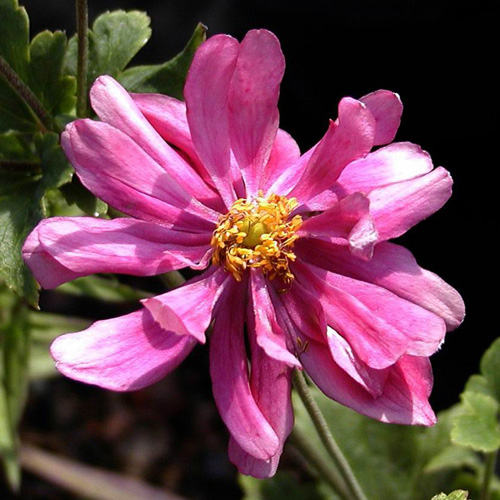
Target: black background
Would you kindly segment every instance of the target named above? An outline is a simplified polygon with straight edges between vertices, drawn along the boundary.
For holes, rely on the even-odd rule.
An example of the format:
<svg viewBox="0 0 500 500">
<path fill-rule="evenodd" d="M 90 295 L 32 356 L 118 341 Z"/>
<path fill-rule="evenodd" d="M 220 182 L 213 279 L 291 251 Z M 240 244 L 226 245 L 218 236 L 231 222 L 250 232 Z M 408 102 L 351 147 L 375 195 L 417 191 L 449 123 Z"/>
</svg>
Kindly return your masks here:
<svg viewBox="0 0 500 500">
<path fill-rule="evenodd" d="M 450 333 L 440 352 L 432 358 L 435 374 L 435 388 L 431 399 L 436 410 L 443 409 L 456 402 L 467 377 L 478 370 L 480 356 L 500 331 L 497 319 L 499 265 L 497 190 L 499 114 L 497 95 L 499 12 L 496 2 L 465 2 L 392 0 L 292 1 L 253 0 L 245 1 L 89 0 L 91 21 L 101 12 L 118 8 L 146 10 L 152 19 L 153 34 L 151 40 L 135 59 L 135 63 L 158 63 L 170 58 L 182 49 L 199 20 L 209 27 L 208 34 L 227 33 L 241 39 L 247 30 L 254 28 L 270 28 L 280 39 L 287 63 L 280 99 L 281 127 L 291 133 L 304 152 L 325 133 L 329 118 L 335 118 L 337 102 L 345 95 L 358 97 L 383 87 L 399 93 L 405 107 L 402 124 L 395 140 L 415 142 L 431 153 L 436 166 L 442 165 L 450 171 L 455 181 L 453 197 L 442 210 L 414 228 L 399 240 L 415 254 L 420 265 L 437 273 L 461 292 L 467 307 L 467 319 L 457 331 Z M 73 4 L 67 0 L 24 0 L 34 34 L 43 29 L 65 29 L 70 36 L 75 30 Z"/>
</svg>

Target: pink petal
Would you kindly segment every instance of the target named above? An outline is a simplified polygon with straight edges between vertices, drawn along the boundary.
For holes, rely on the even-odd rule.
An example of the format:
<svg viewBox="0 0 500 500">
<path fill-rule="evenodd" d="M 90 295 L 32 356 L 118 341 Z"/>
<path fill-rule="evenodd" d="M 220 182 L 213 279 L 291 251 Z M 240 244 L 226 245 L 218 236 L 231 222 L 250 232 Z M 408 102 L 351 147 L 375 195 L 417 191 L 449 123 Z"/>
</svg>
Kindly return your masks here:
<svg viewBox="0 0 500 500">
<path fill-rule="evenodd" d="M 23 248 L 23 257 L 37 279 L 44 288 L 53 288 L 67 281 L 94 273 L 119 273 L 144 276 L 154 275 L 188 266 L 194 266 L 203 259 L 210 242 L 210 234 L 195 234 L 176 231 L 158 224 L 123 218 L 108 220 L 86 217 L 55 217 L 41 221 L 28 237 Z"/>
<path fill-rule="evenodd" d="M 245 297 L 246 293 L 245 283 L 241 283 L 231 280 L 230 284 L 218 303 L 213 332 L 210 342 L 210 372 L 212 380 L 214 397 L 221 416 L 232 436 L 241 448 L 256 459 L 267 460 L 275 455 L 280 450 L 280 442 L 275 432 L 260 410 L 250 387 L 244 338 Z"/>
<path fill-rule="evenodd" d="M 214 186 L 208 173 L 198 157 L 191 137 L 191 133 L 187 119 L 186 103 L 169 96 L 158 94 L 148 94 L 130 94 L 134 102 L 142 113 L 163 139 L 184 153 L 188 157 L 190 162 L 207 184 Z"/>
<path fill-rule="evenodd" d="M 144 305 L 163 329 L 172 331 L 181 336 L 192 336 L 200 342 L 205 343 L 205 333 L 212 319 L 212 309 L 231 278 L 223 268 L 211 266 L 205 273 L 176 289 L 161 295 L 142 301 Z"/>
<path fill-rule="evenodd" d="M 463 300 L 457 291 L 433 273 L 419 267 L 413 256 L 407 249 L 389 242 L 382 242 L 377 245 L 372 259 L 367 263 L 353 257 L 348 250 L 319 240 L 299 239 L 294 247 L 298 257 L 310 262 L 321 268 L 359 280 L 377 285 L 390 291 L 398 296 L 422 307 L 441 317 L 445 322 L 449 331 L 455 329 L 462 322 L 465 313 Z"/>
<path fill-rule="evenodd" d="M 295 356 L 287 349 L 285 334 L 277 322 L 273 304 L 269 294 L 274 290 L 268 290 L 266 283 L 266 279 L 259 269 L 250 269 L 250 309 L 255 317 L 251 319 L 255 324 L 256 343 L 262 348 L 266 355 L 291 367 L 300 367 L 300 364 Z"/>
<path fill-rule="evenodd" d="M 286 132 L 279 128 L 278 130 L 275 141 L 268 161 L 264 169 L 260 186 L 265 194 L 272 192 L 269 189 L 282 173 L 288 173 L 290 166 L 295 164 L 300 157 L 300 151 L 298 146 L 294 139 Z"/>
<path fill-rule="evenodd" d="M 413 179 L 375 189 L 368 194 L 370 201 L 370 212 L 373 217 L 380 239 L 385 240 L 398 237 L 403 234 L 409 229 L 441 208 L 451 196 L 452 186 L 452 179 L 448 172 L 440 167 L 425 175 Z"/>
<path fill-rule="evenodd" d="M 371 217 L 368 198 L 360 193 L 354 193 L 343 199 L 332 207 L 321 214 L 310 218 L 305 221 L 298 233 L 302 237 L 308 237 L 321 239 L 337 245 L 349 245 L 353 254 L 366 260 L 371 258 L 374 246 L 377 242 L 378 236 Z"/>
<path fill-rule="evenodd" d="M 123 132 L 131 138 L 181 186 L 187 192 L 195 198 L 209 204 L 214 200 L 215 204 L 217 195 L 207 185 L 189 163 L 185 160 L 167 144 L 151 125 L 141 112 L 128 92 L 117 82 L 109 76 L 101 76 L 96 80 L 90 92 L 92 106 L 101 120 Z"/>
<path fill-rule="evenodd" d="M 253 30 L 248 32 L 240 45 L 236 64 L 230 85 L 228 97 L 229 119 L 229 132 L 232 150 L 244 176 L 248 196 L 257 195 L 264 167 L 268 160 L 278 130 L 279 118 L 278 107 L 279 87 L 284 73 L 285 63 L 278 39 L 267 30 Z"/>
<path fill-rule="evenodd" d="M 272 477 L 276 472 L 285 442 L 293 427 L 293 410 L 291 402 L 291 383 L 292 369 L 286 364 L 271 357 L 259 346 L 259 324 L 255 321 L 257 317 L 253 305 L 249 303 L 247 310 L 247 318 L 251 352 L 251 378 L 250 383 L 253 396 L 264 416 L 273 428 L 280 442 L 280 446 L 277 453 L 268 460 L 257 459 L 245 452 L 232 437 L 229 443 L 229 458 L 237 466 L 240 473 L 251 475 L 258 478 Z M 283 336 L 285 335 L 281 328 L 276 324 Z M 260 271 L 254 269 L 260 277 Z"/>
<path fill-rule="evenodd" d="M 106 123 L 89 120 L 78 120 L 68 125 L 62 136 L 62 145 L 83 184 L 94 194 L 122 212 L 142 219 L 174 225 L 187 231 L 212 231 L 214 223 L 218 221 L 218 214 L 201 204 L 176 183 L 163 168 L 148 155 L 127 135 Z"/>
<path fill-rule="evenodd" d="M 237 198 L 233 184 L 239 178 L 239 174 L 231 164 L 230 136 L 228 114 L 228 95 L 230 83 L 235 69 L 239 47 L 238 41 L 226 35 L 218 35 L 212 37 L 199 47 L 196 53 L 189 72 L 184 91 L 187 107 L 187 116 L 195 149 L 228 208 Z"/>
<path fill-rule="evenodd" d="M 338 124 L 331 122 L 328 131 L 315 149 L 299 182 L 289 195 L 294 196 L 303 204 L 323 191 L 332 186 L 339 177 L 343 169 L 350 163 L 367 155 L 372 148 L 375 129 L 375 122 L 373 116 L 363 103 L 351 98 L 343 98 L 339 104 L 339 113 Z"/>
<path fill-rule="evenodd" d="M 52 344 L 51 353 L 55 360 L 57 369 L 65 375 L 79 381 L 117 391 L 136 390 L 155 383 L 177 367 L 194 347 L 196 341 L 190 337 L 181 337 L 160 328 L 146 309 L 109 320 L 98 321 L 86 330 L 60 336 Z"/>
<path fill-rule="evenodd" d="M 321 302 L 329 324 L 348 341 L 357 356 L 369 366 L 376 369 L 383 369 L 393 364 L 404 354 L 423 356 L 430 356 L 438 349 L 444 338 L 446 330 L 444 321 L 438 316 L 406 300 L 400 298 L 383 288 L 319 269 L 310 265 L 295 266 L 297 277 L 315 290 Z"/>
<path fill-rule="evenodd" d="M 428 401 L 432 385 L 432 373 L 428 359 L 409 356 L 404 356 L 393 366 L 388 369 L 387 378 L 382 394 L 373 396 L 352 378 L 329 356 L 329 352 L 322 346 L 313 342 L 301 356 L 301 361 L 308 374 L 320 389 L 329 397 L 344 405 L 349 407 L 360 413 L 383 422 L 410 425 L 433 425 L 437 420 Z"/>
<path fill-rule="evenodd" d="M 379 149 L 363 158 L 350 163 L 342 172 L 333 190 L 339 196 L 344 196 L 349 193 L 360 192 L 367 194 L 375 188 L 417 177 L 430 172 L 433 168 L 432 160 L 429 155 L 418 146 L 410 143 L 395 143 Z"/>
<path fill-rule="evenodd" d="M 400 124 L 403 107 L 401 100 L 398 94 L 387 90 L 378 90 L 358 99 L 365 104 L 375 118 L 376 126 L 374 144 L 376 146 L 390 143 L 394 138 L 398 129 Z"/>
</svg>

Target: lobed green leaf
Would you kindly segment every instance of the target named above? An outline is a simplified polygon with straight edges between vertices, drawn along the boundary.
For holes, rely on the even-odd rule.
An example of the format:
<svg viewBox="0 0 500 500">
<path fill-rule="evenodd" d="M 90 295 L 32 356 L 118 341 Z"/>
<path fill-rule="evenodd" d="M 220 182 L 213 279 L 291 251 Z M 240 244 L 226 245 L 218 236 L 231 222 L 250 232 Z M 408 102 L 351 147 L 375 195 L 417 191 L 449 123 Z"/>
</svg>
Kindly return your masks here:
<svg viewBox="0 0 500 500">
<path fill-rule="evenodd" d="M 166 63 L 158 65 L 139 66 L 130 68 L 126 70 L 119 76 L 119 80 L 126 89 L 131 92 L 148 93 L 154 92 L 171 96 L 181 100 L 183 99 L 183 91 L 188 71 L 190 67 L 195 53 L 200 44 L 205 41 L 207 28 L 200 23 L 196 27 L 194 32 L 189 41 L 182 52 Z"/>
</svg>

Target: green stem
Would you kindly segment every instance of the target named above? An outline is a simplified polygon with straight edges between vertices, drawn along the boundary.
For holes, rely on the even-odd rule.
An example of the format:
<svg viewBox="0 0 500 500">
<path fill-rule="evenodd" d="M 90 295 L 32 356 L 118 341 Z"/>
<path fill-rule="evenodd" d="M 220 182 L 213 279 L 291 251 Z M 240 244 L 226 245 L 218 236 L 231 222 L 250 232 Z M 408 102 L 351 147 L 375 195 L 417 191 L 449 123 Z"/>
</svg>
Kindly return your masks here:
<svg viewBox="0 0 500 500">
<path fill-rule="evenodd" d="M 77 116 L 82 117 L 87 117 L 87 85 L 88 63 L 88 9 L 87 0 L 76 0 L 76 11 L 77 33 L 78 47 L 77 70 L 77 103 L 76 108 Z"/>
<path fill-rule="evenodd" d="M 174 270 L 163 274 L 160 277 L 163 282 L 168 288 L 170 290 L 177 288 L 185 283 L 185 279 L 179 271 Z"/>
<path fill-rule="evenodd" d="M 54 128 L 54 123 L 51 117 L 45 109 L 40 101 L 28 86 L 23 82 L 19 76 L 4 58 L 0 55 L 0 73 L 6 80 L 18 95 L 22 98 L 32 111 L 37 120 L 40 130 L 45 133 Z"/>
<path fill-rule="evenodd" d="M 295 369 L 293 380 L 294 386 L 308 413 L 324 446 L 336 465 L 351 494 L 350 500 L 367 500 L 346 459 L 330 431 L 324 417 L 310 392 L 304 377 L 301 371 Z"/>
<path fill-rule="evenodd" d="M 497 453 L 495 452 L 485 454 L 484 474 L 481 489 L 480 500 L 489 500 L 491 491 L 490 490 L 491 480 L 494 473 Z"/>
<path fill-rule="evenodd" d="M 336 469 L 332 468 L 330 463 L 324 459 L 324 458 L 310 442 L 306 436 L 295 426 L 290 436 L 291 443 L 300 453 L 307 462 L 321 477 L 333 490 L 335 492 L 340 495 L 343 500 L 351 500 L 349 492 L 344 481 Z"/>
</svg>

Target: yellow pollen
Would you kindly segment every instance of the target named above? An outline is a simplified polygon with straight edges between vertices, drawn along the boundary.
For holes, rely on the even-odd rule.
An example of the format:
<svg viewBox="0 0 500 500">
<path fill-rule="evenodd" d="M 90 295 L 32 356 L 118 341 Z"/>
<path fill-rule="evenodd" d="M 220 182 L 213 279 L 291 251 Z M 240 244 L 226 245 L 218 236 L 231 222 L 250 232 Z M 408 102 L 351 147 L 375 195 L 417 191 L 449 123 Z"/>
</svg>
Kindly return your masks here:
<svg viewBox="0 0 500 500">
<path fill-rule="evenodd" d="M 213 262 L 218 265 L 222 265 L 237 281 L 241 281 L 244 272 L 248 267 L 259 268 L 269 279 L 280 278 L 288 288 L 291 284 L 294 278 L 289 268 L 289 262 L 295 260 L 295 255 L 292 250 L 294 243 L 298 237 L 296 233 L 303 223 L 300 215 L 289 216 L 297 205 L 296 199 L 273 194 L 265 197 L 260 192 L 258 197 L 250 199 L 240 199 L 236 201 L 226 215 L 221 216 L 212 237 L 211 244 L 213 248 Z"/>
</svg>

